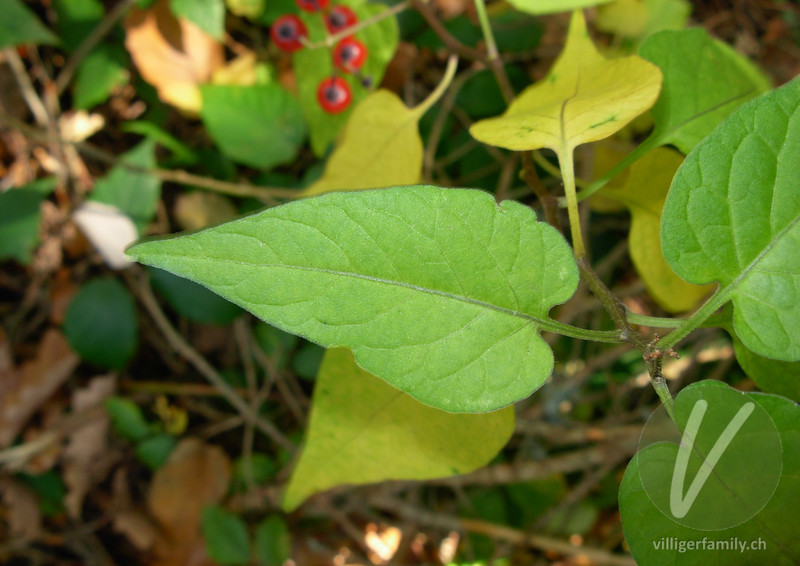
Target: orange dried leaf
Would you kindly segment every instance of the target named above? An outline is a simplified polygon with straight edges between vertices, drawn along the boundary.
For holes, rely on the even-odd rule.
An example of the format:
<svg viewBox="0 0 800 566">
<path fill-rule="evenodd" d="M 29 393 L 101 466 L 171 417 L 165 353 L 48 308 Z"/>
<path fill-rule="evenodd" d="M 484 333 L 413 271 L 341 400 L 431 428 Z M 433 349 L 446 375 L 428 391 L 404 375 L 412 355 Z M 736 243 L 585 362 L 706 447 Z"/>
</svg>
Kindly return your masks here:
<svg viewBox="0 0 800 566">
<path fill-rule="evenodd" d="M 224 66 L 224 46 L 191 22 L 173 17 L 166 0 L 160 0 L 147 10 L 132 8 L 125 21 L 126 37 L 125 45 L 144 79 L 156 88 L 161 99 L 189 113 L 198 113 L 201 106 L 201 97 L 198 85 L 209 81 L 214 71 Z"/>
</svg>

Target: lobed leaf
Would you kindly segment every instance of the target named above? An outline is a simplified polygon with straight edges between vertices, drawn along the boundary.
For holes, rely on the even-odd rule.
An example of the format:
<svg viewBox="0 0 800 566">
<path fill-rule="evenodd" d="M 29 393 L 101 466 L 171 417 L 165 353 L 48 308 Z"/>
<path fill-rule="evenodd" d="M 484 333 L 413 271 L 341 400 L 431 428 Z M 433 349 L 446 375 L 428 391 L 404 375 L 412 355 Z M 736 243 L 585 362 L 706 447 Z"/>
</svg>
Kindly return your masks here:
<svg viewBox="0 0 800 566">
<path fill-rule="evenodd" d="M 342 484 L 361 484 L 392 480 L 421 480 L 467 473 L 489 462 L 508 441 L 514 429 L 514 410 L 510 407 L 490 413 L 470 414 L 452 414 L 426 406 L 359 368 L 348 349 L 328 349 L 318 374 L 305 445 L 284 497 L 284 510 L 291 511 L 311 494 Z"/>
<path fill-rule="evenodd" d="M 652 106 L 658 96 L 661 84 L 661 73 L 655 65 L 637 56 L 631 56 L 609 60 L 600 55 L 589 37 L 583 13 L 577 10 L 572 17 L 566 46 L 546 78 L 523 91 L 500 117 L 479 121 L 469 129 L 473 137 L 487 144 L 519 151 L 547 148 L 555 150 L 562 157 L 580 144 L 602 139 L 619 130 L 637 116 Z"/>
<path fill-rule="evenodd" d="M 549 326 L 548 309 L 571 298 L 578 284 L 578 273 L 569 247 L 556 229 L 537 221 L 534 211 L 518 203 L 505 201 L 498 205 L 489 194 L 478 191 L 417 186 L 344 193 L 337 192 L 276 207 L 229 223 L 181 237 L 144 242 L 127 250 L 136 260 L 197 281 L 273 325 L 325 346 L 346 346 L 353 350 L 360 366 L 424 403 L 453 412 L 491 411 L 528 396 L 546 380 L 553 367 L 552 352 L 538 333 Z"/>
<path fill-rule="evenodd" d="M 718 281 L 721 285 L 715 300 L 721 304 L 731 299 L 734 306 L 733 322 L 735 332 L 747 348 L 759 355 L 787 361 L 800 359 L 800 241 L 800 194 L 796 186 L 800 171 L 800 80 L 795 79 L 782 87 L 742 106 L 689 154 L 674 179 L 664 207 L 661 236 L 665 257 L 677 274 L 692 283 L 703 284 Z"/>
</svg>

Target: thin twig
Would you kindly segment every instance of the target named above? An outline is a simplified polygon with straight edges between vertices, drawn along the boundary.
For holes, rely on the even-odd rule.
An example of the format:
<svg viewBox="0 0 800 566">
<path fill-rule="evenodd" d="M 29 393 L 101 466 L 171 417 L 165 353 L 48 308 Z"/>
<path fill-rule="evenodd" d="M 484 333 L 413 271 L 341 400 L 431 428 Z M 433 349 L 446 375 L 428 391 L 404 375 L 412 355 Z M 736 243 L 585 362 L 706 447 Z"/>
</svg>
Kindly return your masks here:
<svg viewBox="0 0 800 566">
<path fill-rule="evenodd" d="M 260 417 L 234 390 L 199 352 L 195 350 L 171 324 L 162 310 L 151 290 L 149 284 L 143 276 L 138 277 L 128 274 L 126 276 L 135 293 L 172 347 L 198 370 L 246 419 L 250 421 L 276 443 L 290 452 L 294 452 L 296 448 L 294 444 L 278 431 L 272 423 Z"/>
<path fill-rule="evenodd" d="M 43 128 L 48 128 L 51 123 L 51 118 L 44 104 L 38 95 L 29 77 L 21 58 L 14 48 L 9 47 L 3 50 L 6 59 L 10 66 L 24 99 L 31 111 L 38 125 Z"/>
<path fill-rule="evenodd" d="M 129 8 L 137 2 L 137 0 L 120 0 L 106 15 L 103 19 L 92 31 L 78 46 L 68 60 L 56 79 L 55 86 L 57 94 L 61 95 L 69 84 L 79 65 L 83 60 L 100 41 L 110 32 L 113 27 L 125 14 Z"/>
<path fill-rule="evenodd" d="M 517 529 L 480 520 L 461 518 L 437 512 L 432 512 L 404 502 L 394 497 L 382 496 L 370 498 L 370 503 L 376 507 L 412 521 L 417 524 L 449 531 L 466 531 L 482 534 L 500 540 L 504 540 L 522 546 L 529 546 L 540 550 L 554 552 L 569 556 L 582 556 L 592 564 L 607 566 L 636 566 L 636 562 L 631 557 L 613 554 L 601 548 L 585 546 L 577 546 L 565 540 L 543 535 L 526 533 Z"/>
</svg>

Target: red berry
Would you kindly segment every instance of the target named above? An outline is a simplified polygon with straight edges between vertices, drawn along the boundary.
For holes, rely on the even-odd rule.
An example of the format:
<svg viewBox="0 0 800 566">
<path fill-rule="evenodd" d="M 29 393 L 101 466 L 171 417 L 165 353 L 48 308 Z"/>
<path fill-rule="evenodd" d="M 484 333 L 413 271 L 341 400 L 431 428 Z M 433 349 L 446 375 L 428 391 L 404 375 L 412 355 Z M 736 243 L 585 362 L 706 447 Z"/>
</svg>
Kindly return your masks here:
<svg viewBox="0 0 800 566">
<path fill-rule="evenodd" d="M 363 66 L 367 56 L 367 47 L 361 42 L 351 36 L 340 41 L 335 47 L 333 51 L 333 61 L 335 66 L 345 72 L 353 73 L 359 70 Z"/>
<path fill-rule="evenodd" d="M 306 38 L 308 35 L 307 30 L 303 22 L 297 15 L 287 14 L 279 17 L 273 24 L 270 30 L 271 37 L 279 49 L 288 52 L 293 52 L 303 48 L 301 38 Z"/>
<path fill-rule="evenodd" d="M 298 7 L 302 10 L 308 12 L 316 12 L 327 9 L 327 8 L 331 0 L 296 0 Z"/>
<path fill-rule="evenodd" d="M 322 81 L 318 87 L 317 94 L 318 101 L 323 110 L 333 114 L 342 112 L 349 106 L 352 100 L 352 94 L 348 83 L 340 77 L 330 77 Z"/>
<path fill-rule="evenodd" d="M 325 23 L 328 30 L 332 35 L 342 30 L 355 24 L 358 20 L 357 16 L 349 7 L 342 5 L 338 5 L 333 7 L 330 13 L 326 14 L 325 19 Z"/>
</svg>

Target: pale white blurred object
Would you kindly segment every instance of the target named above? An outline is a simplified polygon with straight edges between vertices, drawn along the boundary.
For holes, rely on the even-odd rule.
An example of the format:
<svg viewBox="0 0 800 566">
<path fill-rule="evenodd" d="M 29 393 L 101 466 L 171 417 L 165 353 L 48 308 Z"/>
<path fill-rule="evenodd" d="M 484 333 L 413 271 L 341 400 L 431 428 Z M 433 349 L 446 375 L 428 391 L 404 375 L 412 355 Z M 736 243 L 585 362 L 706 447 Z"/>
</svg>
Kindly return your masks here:
<svg viewBox="0 0 800 566">
<path fill-rule="evenodd" d="M 117 270 L 126 268 L 133 262 L 125 255 L 124 250 L 139 237 L 137 229 L 132 220 L 117 208 L 110 205 L 93 201 L 85 201 L 73 212 L 73 218 L 75 222 L 109 267 Z"/>
</svg>

